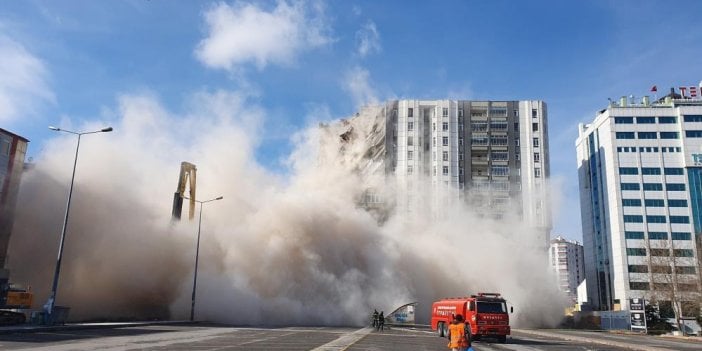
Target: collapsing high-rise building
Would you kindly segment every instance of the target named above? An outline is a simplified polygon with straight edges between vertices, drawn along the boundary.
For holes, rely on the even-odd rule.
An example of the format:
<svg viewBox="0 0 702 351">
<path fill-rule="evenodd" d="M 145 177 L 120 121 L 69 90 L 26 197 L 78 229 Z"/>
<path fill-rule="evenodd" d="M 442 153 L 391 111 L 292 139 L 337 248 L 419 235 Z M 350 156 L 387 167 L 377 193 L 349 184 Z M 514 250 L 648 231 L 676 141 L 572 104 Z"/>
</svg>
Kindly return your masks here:
<svg viewBox="0 0 702 351">
<path fill-rule="evenodd" d="M 547 248 L 551 227 L 551 221 L 546 180 L 549 175 L 549 164 L 546 104 L 541 101 L 405 100 L 392 100 L 383 105 L 367 107 L 354 117 L 334 126 L 333 134 L 338 135 L 345 158 L 356 157 L 361 161 L 354 169 L 366 174 L 391 176 L 386 184 L 393 187 L 392 198 L 388 198 L 375 184 L 370 184 L 361 201 L 369 208 L 386 207 L 411 215 L 416 212 L 429 213 L 437 219 L 463 202 L 480 215 L 497 220 L 505 216 L 515 215 L 543 235 L 539 244 Z M 364 140 L 360 149 L 356 140 Z"/>
</svg>

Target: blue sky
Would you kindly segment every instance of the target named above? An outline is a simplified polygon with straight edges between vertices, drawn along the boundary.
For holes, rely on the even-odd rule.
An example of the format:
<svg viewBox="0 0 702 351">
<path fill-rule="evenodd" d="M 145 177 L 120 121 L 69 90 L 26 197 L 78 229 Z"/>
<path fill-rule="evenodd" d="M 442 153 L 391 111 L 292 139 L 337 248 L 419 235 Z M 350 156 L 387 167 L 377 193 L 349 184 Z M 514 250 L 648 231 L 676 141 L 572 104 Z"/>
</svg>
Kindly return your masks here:
<svg viewBox="0 0 702 351">
<path fill-rule="evenodd" d="M 194 93 L 245 90 L 248 103 L 259 106 L 266 116 L 256 155 L 261 164 L 279 173 L 287 172 L 281 161 L 291 149 L 290 137 L 309 122 L 351 115 L 361 104 L 393 98 L 518 100 L 535 98 L 548 102 L 552 177 L 563 195 L 557 206 L 554 233 L 581 240 L 574 142 L 579 122 L 589 122 L 608 99 L 626 95 L 644 96 L 652 85 L 659 86 L 659 95 L 671 87 L 697 85 L 702 78 L 702 1 L 506 1 L 247 1 L 225 2 L 146 0 L 118 1 L 0 1 L 0 126 L 30 139 L 29 156 L 40 154 L 45 141 L 53 137 L 47 125 L 80 125 L 84 121 L 114 121 L 119 97 L 125 94 L 147 94 L 155 97 L 172 112 L 186 111 Z"/>
</svg>

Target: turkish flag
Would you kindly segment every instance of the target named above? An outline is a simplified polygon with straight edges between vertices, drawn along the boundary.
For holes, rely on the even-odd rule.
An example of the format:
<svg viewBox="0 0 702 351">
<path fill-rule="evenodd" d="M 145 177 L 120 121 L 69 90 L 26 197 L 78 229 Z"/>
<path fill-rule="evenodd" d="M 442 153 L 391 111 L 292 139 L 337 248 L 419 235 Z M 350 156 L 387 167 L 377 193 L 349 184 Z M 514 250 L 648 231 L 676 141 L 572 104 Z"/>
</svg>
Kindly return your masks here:
<svg viewBox="0 0 702 351">
<path fill-rule="evenodd" d="M 650 91 L 653 92 L 657 92 L 657 86 L 656 85 L 652 86 L 652 87 Z"/>
</svg>

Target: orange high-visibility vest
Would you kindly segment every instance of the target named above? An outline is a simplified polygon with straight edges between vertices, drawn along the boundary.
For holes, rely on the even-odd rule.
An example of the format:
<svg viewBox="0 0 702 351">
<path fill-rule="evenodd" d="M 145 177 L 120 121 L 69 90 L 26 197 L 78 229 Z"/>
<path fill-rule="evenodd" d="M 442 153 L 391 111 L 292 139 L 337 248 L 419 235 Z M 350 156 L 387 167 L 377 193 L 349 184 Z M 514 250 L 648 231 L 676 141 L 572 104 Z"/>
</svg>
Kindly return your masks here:
<svg viewBox="0 0 702 351">
<path fill-rule="evenodd" d="M 449 327 L 449 333 L 450 341 L 447 347 L 451 348 L 468 347 L 468 342 L 465 335 L 465 323 L 461 322 L 462 323 L 450 324 Z"/>
</svg>

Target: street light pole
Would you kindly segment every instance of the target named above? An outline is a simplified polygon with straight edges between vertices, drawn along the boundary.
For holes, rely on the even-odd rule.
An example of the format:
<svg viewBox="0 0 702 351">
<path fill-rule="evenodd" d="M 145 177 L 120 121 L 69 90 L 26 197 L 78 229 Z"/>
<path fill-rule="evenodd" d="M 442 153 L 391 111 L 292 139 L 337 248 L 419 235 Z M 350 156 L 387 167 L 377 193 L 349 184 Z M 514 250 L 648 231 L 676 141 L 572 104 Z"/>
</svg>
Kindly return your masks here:
<svg viewBox="0 0 702 351">
<path fill-rule="evenodd" d="M 190 321 L 194 321 L 194 312 L 196 296 L 197 278 L 198 271 L 199 253 L 200 240 L 201 228 L 202 217 L 203 207 L 204 203 L 215 201 L 223 199 L 223 196 L 219 196 L 219 197 L 208 200 L 202 201 L 194 200 L 200 204 L 200 211 L 199 216 L 198 229 L 196 249 L 195 266 L 194 271 L 194 278 L 192 294 L 191 302 Z"/>
<path fill-rule="evenodd" d="M 55 127 L 49 126 L 49 129 L 59 132 L 64 132 L 76 135 L 78 136 L 70 185 L 65 214 L 60 240 L 58 253 L 53 280 L 51 292 L 45 308 L 48 315 L 48 320 L 52 322 L 52 316 L 57 293 L 61 264 L 68 221 L 74 183 L 76 169 L 81 136 L 86 134 L 90 134 L 108 132 L 110 132 L 114 129 L 111 127 L 107 127 L 97 131 L 85 132 L 76 132 Z"/>
</svg>

